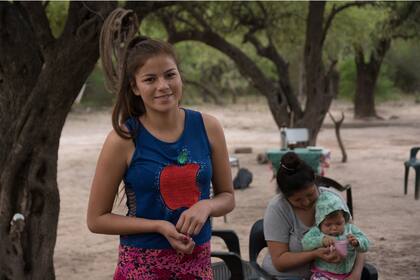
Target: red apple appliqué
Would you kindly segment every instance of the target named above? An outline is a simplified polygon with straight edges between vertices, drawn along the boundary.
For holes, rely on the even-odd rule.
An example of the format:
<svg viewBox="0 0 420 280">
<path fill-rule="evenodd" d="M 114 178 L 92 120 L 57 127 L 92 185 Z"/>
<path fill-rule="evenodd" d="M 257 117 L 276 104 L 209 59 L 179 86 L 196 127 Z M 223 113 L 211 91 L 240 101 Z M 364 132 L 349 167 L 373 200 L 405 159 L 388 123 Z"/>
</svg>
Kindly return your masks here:
<svg viewBox="0 0 420 280">
<path fill-rule="evenodd" d="M 164 201 L 164 202 L 169 209 L 174 210 L 183 207 L 189 208 L 199 200 L 200 196 L 200 191 L 196 181 L 198 171 L 200 167 L 196 162 L 183 165 L 171 165 L 164 167 L 160 175 L 160 192 Z"/>
</svg>

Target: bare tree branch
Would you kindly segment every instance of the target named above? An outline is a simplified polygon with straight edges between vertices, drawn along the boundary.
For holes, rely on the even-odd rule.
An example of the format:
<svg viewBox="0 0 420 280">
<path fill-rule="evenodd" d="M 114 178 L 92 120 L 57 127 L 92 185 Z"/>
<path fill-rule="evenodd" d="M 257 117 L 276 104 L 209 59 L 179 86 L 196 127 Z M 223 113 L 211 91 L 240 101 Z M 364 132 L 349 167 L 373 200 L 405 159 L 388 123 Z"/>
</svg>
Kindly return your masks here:
<svg viewBox="0 0 420 280">
<path fill-rule="evenodd" d="M 347 155 L 343 142 L 341 138 L 340 131 L 341 126 L 344 120 L 345 116 L 343 112 L 341 112 L 341 118 L 337 121 L 329 111 L 328 114 L 333 122 L 334 123 L 335 131 L 335 132 L 340 149 L 342 153 L 342 161 L 343 163 L 347 162 Z"/>
<path fill-rule="evenodd" d="M 356 6 L 360 7 L 361 6 L 368 4 L 372 4 L 374 2 L 370 1 L 358 1 L 354 2 L 349 2 L 338 7 L 334 4 L 332 9 L 326 20 L 323 30 L 322 40 L 322 44 L 325 41 L 328 30 L 330 27 L 335 16 L 340 12 L 348 8 Z"/>
<path fill-rule="evenodd" d="M 208 23 L 207 23 L 202 15 L 203 14 L 198 13 L 196 9 L 192 6 L 187 4 L 186 9 L 194 18 L 195 19 L 200 23 L 203 28 L 207 30 L 212 30 L 212 29 Z"/>
<path fill-rule="evenodd" d="M 295 113 L 296 117 L 301 117 L 303 113 L 296 96 L 293 92 L 291 86 L 288 82 L 288 64 L 278 52 L 270 37 L 268 47 L 264 47 L 252 33 L 248 33 L 243 37 L 245 37 L 244 41 L 252 43 L 260 56 L 265 57 L 273 62 L 276 66 L 279 79 L 279 83 L 282 88 L 287 100 L 288 104 L 291 109 Z"/>
<path fill-rule="evenodd" d="M 418 37 L 420 35 L 416 32 L 414 30 L 411 34 L 397 33 L 392 34 L 391 38 L 394 39 L 399 39 L 408 40 L 413 39 Z"/>
<path fill-rule="evenodd" d="M 327 71 L 326 74 L 327 77 L 331 75 L 332 71 L 333 72 L 336 65 L 338 61 L 337 59 L 332 59 L 334 60 L 331 60 L 330 66 L 329 66 Z"/>
<path fill-rule="evenodd" d="M 197 26 L 197 25 L 190 21 L 182 17 L 178 14 L 172 14 L 172 18 L 177 20 L 182 23 L 183 23 L 192 29 L 196 28 Z"/>
</svg>

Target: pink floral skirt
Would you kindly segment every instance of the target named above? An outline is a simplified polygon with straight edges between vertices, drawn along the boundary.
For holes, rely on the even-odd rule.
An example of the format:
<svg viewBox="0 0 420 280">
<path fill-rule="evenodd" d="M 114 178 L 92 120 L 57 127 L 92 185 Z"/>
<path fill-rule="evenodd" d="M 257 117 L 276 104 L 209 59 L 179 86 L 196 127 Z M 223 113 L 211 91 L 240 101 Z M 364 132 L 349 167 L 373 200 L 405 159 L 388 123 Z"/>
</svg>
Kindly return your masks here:
<svg viewBox="0 0 420 280">
<path fill-rule="evenodd" d="M 315 266 L 310 270 L 313 272 L 313 273 L 310 279 L 311 280 L 343 280 L 347 279 L 350 275 L 350 273 L 338 274 L 326 271 L 323 270 Z"/>
<path fill-rule="evenodd" d="M 195 247 L 192 254 L 179 254 L 173 249 L 148 249 L 138 248 L 120 245 L 119 250 L 119 258 L 117 267 L 114 276 L 114 280 L 138 279 L 139 280 L 170 280 L 174 279 L 181 280 L 212 280 L 212 274 L 210 252 L 210 241 L 201 245 Z"/>
</svg>

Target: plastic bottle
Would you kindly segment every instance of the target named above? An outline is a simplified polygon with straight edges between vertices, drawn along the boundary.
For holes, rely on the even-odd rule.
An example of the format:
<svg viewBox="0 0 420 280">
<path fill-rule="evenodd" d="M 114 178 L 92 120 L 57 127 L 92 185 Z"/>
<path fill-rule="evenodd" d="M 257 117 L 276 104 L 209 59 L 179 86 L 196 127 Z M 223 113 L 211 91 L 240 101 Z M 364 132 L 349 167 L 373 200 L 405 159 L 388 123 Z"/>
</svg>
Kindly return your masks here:
<svg viewBox="0 0 420 280">
<path fill-rule="evenodd" d="M 286 129 L 283 125 L 280 129 L 281 143 L 281 149 L 287 149 L 287 140 Z"/>
</svg>

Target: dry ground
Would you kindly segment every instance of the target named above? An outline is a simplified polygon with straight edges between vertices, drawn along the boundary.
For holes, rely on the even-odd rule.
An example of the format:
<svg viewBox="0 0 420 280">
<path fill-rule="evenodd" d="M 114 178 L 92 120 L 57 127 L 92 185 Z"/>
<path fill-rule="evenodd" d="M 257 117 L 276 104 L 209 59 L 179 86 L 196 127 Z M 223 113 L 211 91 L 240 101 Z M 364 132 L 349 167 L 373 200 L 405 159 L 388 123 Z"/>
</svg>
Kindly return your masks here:
<svg viewBox="0 0 420 280">
<path fill-rule="evenodd" d="M 373 243 L 372 249 L 368 254 L 368 261 L 376 265 L 379 271 L 380 279 L 420 279 L 420 200 L 414 201 L 414 174 L 410 174 L 408 196 L 403 195 L 403 161 L 408 158 L 410 146 L 420 146 L 420 104 L 399 101 L 378 106 L 378 113 L 387 119 L 383 121 L 376 120 L 365 122 L 352 120 L 351 105 L 346 103 L 334 103 L 331 110 L 337 117 L 341 111 L 346 113 L 342 134 L 349 158 L 347 163 L 341 163 L 341 155 L 329 118 L 318 136 L 318 145 L 330 149 L 332 154 L 331 165 L 326 174 L 343 183 L 352 184 L 355 218 L 355 223 L 366 233 Z M 60 144 L 58 168 L 58 180 L 61 198 L 61 207 L 55 256 L 56 275 L 58 279 L 111 279 L 117 259 L 118 237 L 91 234 L 86 227 L 85 218 L 90 185 L 99 151 L 107 133 L 111 128 L 109 111 L 85 113 L 71 113 L 65 125 Z M 266 149 L 278 147 L 280 139 L 278 130 L 263 100 L 257 100 L 224 108 L 210 106 L 202 106 L 194 108 L 212 114 L 220 120 L 224 127 L 229 150 L 233 151 L 235 147 L 252 147 L 253 154 L 236 154 L 242 167 L 246 167 L 253 173 L 254 177 L 251 187 L 242 191 L 236 191 L 237 208 L 227 216 L 227 224 L 220 218 L 213 219 L 215 228 L 227 228 L 235 230 L 240 238 L 243 258 L 248 259 L 248 235 L 252 223 L 262 217 L 267 203 L 276 191 L 269 166 L 256 164 L 257 153 L 263 153 Z M 214 249 L 222 249 L 223 245 L 216 239 L 213 243 Z"/>
</svg>

